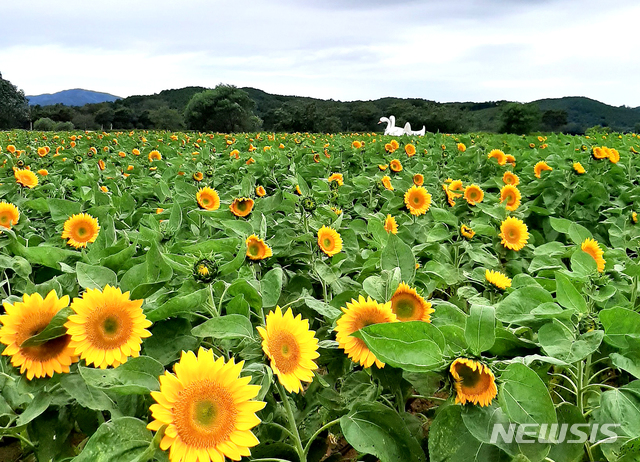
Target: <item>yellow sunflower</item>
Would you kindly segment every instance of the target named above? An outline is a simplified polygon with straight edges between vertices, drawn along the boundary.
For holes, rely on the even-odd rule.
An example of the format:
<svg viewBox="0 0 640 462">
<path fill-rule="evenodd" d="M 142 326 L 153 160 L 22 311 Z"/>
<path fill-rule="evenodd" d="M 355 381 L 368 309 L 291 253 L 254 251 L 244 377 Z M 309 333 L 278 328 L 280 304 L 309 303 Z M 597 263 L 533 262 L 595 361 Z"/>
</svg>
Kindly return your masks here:
<svg viewBox="0 0 640 462">
<path fill-rule="evenodd" d="M 449 182 L 448 189 L 451 191 L 463 191 L 464 189 L 463 184 L 461 180 L 452 180 Z M 462 194 L 456 193 L 455 192 L 455 197 L 462 197 Z"/>
<path fill-rule="evenodd" d="M 545 162 L 543 161 L 539 161 L 534 167 L 534 173 L 537 178 L 541 178 L 541 172 L 544 171 L 551 171 L 554 169 Z"/>
<path fill-rule="evenodd" d="M 500 203 L 506 201 L 506 209 L 510 211 L 514 211 L 520 206 L 521 202 L 521 194 L 517 187 L 512 185 L 505 185 L 500 191 Z"/>
<path fill-rule="evenodd" d="M 466 187 L 464 191 L 464 197 L 468 204 L 474 206 L 478 203 L 483 201 L 484 197 L 484 193 L 482 189 L 478 186 L 473 184 Z"/>
<path fill-rule="evenodd" d="M 590 255 L 596 262 L 598 271 L 603 273 L 605 266 L 606 262 L 603 257 L 603 251 L 599 246 L 598 242 L 591 238 L 587 238 L 582 242 L 581 247 L 582 250 Z"/>
<path fill-rule="evenodd" d="M 0 342 L 7 346 L 1 354 L 11 357 L 11 362 L 14 367 L 20 367 L 20 373 L 26 373 L 27 379 L 39 378 L 47 376 L 52 377 L 54 373 L 69 373 L 69 366 L 78 359 L 69 344 L 71 339 L 69 335 L 64 335 L 35 346 L 21 346 L 27 339 L 43 331 L 57 313 L 69 305 L 69 296 L 59 298 L 53 289 L 44 299 L 37 293 L 31 295 L 23 294 L 23 301 L 12 304 L 4 302 L 5 315 L 0 316 Z"/>
<path fill-rule="evenodd" d="M 398 226 L 394 217 L 389 214 L 388 214 L 385 220 L 384 227 L 385 231 L 388 233 L 393 234 L 397 234 L 398 228 Z"/>
<path fill-rule="evenodd" d="M 198 205 L 202 208 L 210 211 L 219 209 L 220 203 L 220 199 L 217 191 L 209 187 L 203 187 L 196 193 L 196 197 Z"/>
<path fill-rule="evenodd" d="M 75 214 L 65 221 L 63 232 L 61 236 L 62 239 L 68 239 L 67 243 L 77 249 L 81 247 L 87 248 L 87 243 L 93 243 L 97 238 L 100 227 L 97 219 L 85 213 L 81 213 L 79 214 Z"/>
<path fill-rule="evenodd" d="M 390 143 L 393 149 L 396 150 L 399 148 L 399 144 L 397 140 L 394 139 L 390 141 Z"/>
<path fill-rule="evenodd" d="M 609 158 L 610 162 L 614 163 L 618 163 L 620 159 L 620 155 L 618 151 L 617 150 L 612 148 L 611 150 L 610 148 Z"/>
<path fill-rule="evenodd" d="M 577 162 L 573 164 L 573 167 L 576 173 L 579 174 L 584 174 L 586 171 L 582 165 L 578 162 Z"/>
<path fill-rule="evenodd" d="M 261 260 L 272 256 L 272 250 L 264 241 L 254 234 L 250 236 L 246 239 L 246 244 L 247 248 L 246 252 L 246 256 L 252 260 Z"/>
<path fill-rule="evenodd" d="M 256 327 L 262 339 L 262 348 L 271 361 L 271 367 L 281 383 L 287 391 L 297 393 L 302 391 L 302 381 L 310 383 L 313 379 L 313 373 L 318 367 L 313 360 L 318 357 L 318 340 L 314 337 L 315 332 L 310 330 L 308 320 L 302 320 L 300 313 L 294 318 L 291 307 L 283 314 L 278 305 L 275 312 L 271 311 L 266 317 L 265 327 Z"/>
<path fill-rule="evenodd" d="M 419 295 L 415 289 L 403 282 L 398 287 L 390 300 L 391 304 L 391 309 L 399 321 L 420 321 L 431 322 L 431 315 L 434 311 L 431 306 L 431 303 L 426 301 L 423 297 Z"/>
<path fill-rule="evenodd" d="M 232 203 L 229 207 L 233 214 L 239 217 L 245 217 L 251 213 L 254 203 L 253 199 L 249 198 L 241 197 L 243 198 L 235 198 Z"/>
<path fill-rule="evenodd" d="M 43 176 L 48 176 L 49 173 L 48 170 L 44 169 L 41 169 L 37 170 L 38 175 Z"/>
<path fill-rule="evenodd" d="M 424 182 L 424 177 L 423 175 L 418 173 L 413 176 L 413 183 L 417 186 L 422 186 Z"/>
<path fill-rule="evenodd" d="M 398 159 L 392 159 L 389 164 L 389 168 L 394 172 L 399 172 L 403 170 L 403 167 L 401 163 Z"/>
<path fill-rule="evenodd" d="M 340 173 L 333 173 L 328 179 L 329 182 L 336 181 L 340 187 L 341 186 L 344 184 L 344 179 L 342 174 Z"/>
<path fill-rule="evenodd" d="M 404 201 L 407 208 L 413 216 L 418 216 L 424 214 L 429 210 L 431 204 L 432 198 L 431 196 L 424 187 L 414 185 L 404 194 Z"/>
<path fill-rule="evenodd" d="M 150 332 L 146 330 L 152 323 L 146 319 L 141 307 L 144 300 L 130 300 L 128 292 L 122 293 L 120 289 L 106 285 L 103 291 L 96 289 L 89 289 L 79 298 L 74 298 L 70 307 L 76 312 L 69 317 L 65 325 L 71 338 L 70 346 L 74 348 L 76 353 L 89 364 L 93 364 L 103 369 L 109 366 L 116 367 L 127 361 L 128 357 L 138 357 L 141 347 L 142 339 L 151 336 Z"/>
<path fill-rule="evenodd" d="M 466 145 L 465 145 L 462 143 L 458 143 L 457 146 L 458 151 L 461 152 L 465 152 L 466 150 Z"/>
<path fill-rule="evenodd" d="M 355 149 L 359 149 L 363 147 L 363 145 L 360 141 L 356 140 L 352 142 L 352 147 Z"/>
<path fill-rule="evenodd" d="M 607 152 L 607 148 L 603 147 L 593 147 L 593 149 L 592 153 L 595 159 L 603 159 L 609 157 L 609 152 Z"/>
<path fill-rule="evenodd" d="M 256 195 L 259 197 L 263 197 L 266 195 L 266 191 L 264 187 L 262 186 L 257 186 L 256 189 Z"/>
<path fill-rule="evenodd" d="M 2 201 L 0 204 L 0 227 L 11 229 L 12 225 L 14 225 L 18 223 L 20 215 L 18 208 L 13 204 Z"/>
<path fill-rule="evenodd" d="M 510 185 L 517 186 L 519 183 L 519 179 L 517 175 L 510 171 L 506 171 L 503 176 L 502 179 L 505 184 Z"/>
<path fill-rule="evenodd" d="M 508 217 L 502 222 L 499 237 L 501 238 L 501 242 L 506 248 L 518 251 L 522 249 L 526 244 L 529 237 L 526 224 L 518 218 L 512 217 Z"/>
<path fill-rule="evenodd" d="M 386 164 L 378 164 L 378 166 L 379 170 L 384 171 L 388 168 L 388 165 Z"/>
<path fill-rule="evenodd" d="M 22 186 L 31 189 L 35 187 L 38 183 L 38 179 L 35 173 L 27 169 L 20 169 L 13 167 L 14 175 L 15 179 L 16 177 L 16 182 Z"/>
<path fill-rule="evenodd" d="M 394 190 L 394 187 L 392 186 L 390 177 L 385 175 L 385 176 L 382 177 L 381 181 L 385 189 L 392 191 Z"/>
<path fill-rule="evenodd" d="M 337 333 L 336 338 L 340 348 L 344 349 L 349 358 L 365 367 L 369 367 L 375 363 L 379 369 L 385 366 L 368 348 L 362 340 L 350 335 L 366 326 L 373 324 L 391 322 L 397 322 L 397 318 L 391 308 L 391 301 L 383 304 L 377 302 L 368 297 L 365 301 L 364 296 L 360 296 L 358 300 L 353 299 L 346 304 L 346 308 L 342 308 L 343 314 L 337 321 L 335 330 Z"/>
<path fill-rule="evenodd" d="M 638 223 L 638 216 L 637 212 L 633 211 L 632 214 L 632 220 L 634 224 L 637 223 Z"/>
<path fill-rule="evenodd" d="M 514 156 L 509 154 L 508 153 L 505 157 L 506 161 L 507 162 L 511 164 L 511 165 L 515 167 L 516 163 L 516 160 Z"/>
<path fill-rule="evenodd" d="M 214 360 L 213 351 L 201 348 L 196 355 L 192 352 L 183 352 L 180 361 L 174 365 L 174 374 L 167 371 L 160 378 L 160 391 L 150 393 L 156 402 L 150 406 L 152 420 L 147 426 L 148 430 L 157 431 L 166 424 L 167 426 L 159 447 L 163 450 L 169 449 L 169 459 L 173 462 L 222 462 L 227 458 L 238 461 L 244 456 L 250 456 L 250 448 L 260 443 L 250 430 L 261 422 L 255 413 L 263 409 L 266 403 L 252 400 L 260 391 L 260 385 L 249 385 L 251 376 L 239 377 L 244 361 L 236 364 L 232 358 L 227 363 L 222 356 Z"/>
<path fill-rule="evenodd" d="M 192 177 L 195 181 L 199 182 L 203 180 L 204 176 L 202 172 L 195 172 L 192 176 Z"/>
<path fill-rule="evenodd" d="M 454 384 L 456 391 L 456 404 L 465 404 L 468 402 L 478 405 L 482 407 L 490 405 L 492 400 L 497 396 L 497 388 L 495 382 L 495 377 L 488 366 L 480 362 L 464 358 L 458 358 L 450 365 L 450 372 L 454 380 Z"/>
<path fill-rule="evenodd" d="M 318 244 L 320 248 L 324 253 L 330 257 L 339 253 L 342 249 L 342 240 L 338 232 L 332 228 L 326 226 L 322 226 L 319 230 L 317 236 L 318 240 Z"/>
<path fill-rule="evenodd" d="M 502 166 L 506 164 L 507 160 L 506 156 L 504 152 L 498 149 L 493 149 L 488 155 L 488 159 L 494 158 L 497 160 L 498 164 Z"/>
<path fill-rule="evenodd" d="M 162 156 L 160 152 L 156 150 L 152 150 L 148 155 L 148 159 L 150 163 L 151 162 L 155 160 L 162 160 Z"/>
<path fill-rule="evenodd" d="M 485 270 L 485 278 L 488 282 L 497 287 L 503 290 L 511 286 L 512 280 L 503 273 L 496 271 Z"/>
<path fill-rule="evenodd" d="M 463 224 L 462 226 L 461 224 L 461 234 L 465 237 L 469 239 L 472 239 L 475 235 L 475 231 L 471 228 Z"/>
<path fill-rule="evenodd" d="M 416 153 L 416 149 L 414 145 L 412 144 L 408 144 L 406 145 L 405 146 L 405 151 L 408 157 L 413 157 Z"/>
</svg>

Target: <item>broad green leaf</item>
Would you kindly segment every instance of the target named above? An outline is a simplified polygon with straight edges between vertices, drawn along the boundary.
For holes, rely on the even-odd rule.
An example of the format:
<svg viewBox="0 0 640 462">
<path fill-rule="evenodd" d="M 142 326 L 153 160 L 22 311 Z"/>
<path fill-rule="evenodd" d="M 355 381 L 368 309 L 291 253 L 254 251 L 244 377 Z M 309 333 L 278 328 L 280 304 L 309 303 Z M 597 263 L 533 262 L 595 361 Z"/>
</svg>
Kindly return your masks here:
<svg viewBox="0 0 640 462">
<path fill-rule="evenodd" d="M 44 391 L 41 391 L 35 395 L 33 399 L 26 408 L 20 415 L 16 421 L 16 425 L 19 426 L 25 425 L 43 413 L 49 406 L 51 402 L 51 398 L 50 394 Z"/>
<path fill-rule="evenodd" d="M 266 308 L 276 306 L 278 303 L 282 289 L 284 271 L 279 267 L 275 267 L 268 272 L 268 273 L 264 275 L 260 283 L 263 305 Z"/>
<path fill-rule="evenodd" d="M 397 267 L 400 267 L 402 281 L 410 284 L 413 280 L 415 273 L 415 266 L 416 262 L 411 248 L 395 235 L 391 234 L 389 237 L 387 244 L 383 249 L 381 255 L 381 268 L 384 270 L 392 270 Z"/>
<path fill-rule="evenodd" d="M 248 319 L 242 315 L 234 314 L 213 318 L 208 320 L 196 327 L 192 329 L 191 334 L 197 337 L 212 337 L 216 339 L 229 338 L 253 338 L 253 327 Z"/>
<path fill-rule="evenodd" d="M 76 270 L 78 282 L 81 287 L 87 289 L 98 289 L 102 291 L 107 284 L 113 287 L 117 287 L 117 276 L 111 269 L 101 266 L 90 265 L 80 262 L 76 262 Z"/>
<path fill-rule="evenodd" d="M 586 302 L 581 294 L 575 287 L 567 276 L 560 272 L 555 272 L 556 288 L 556 298 L 559 304 L 566 308 L 575 310 L 576 312 L 583 313 L 587 313 L 588 309 Z"/>
<path fill-rule="evenodd" d="M 374 455 L 382 462 L 425 462 L 425 456 L 418 441 L 412 437 L 405 423 L 397 412 L 378 402 L 358 402 L 349 413 L 340 419 L 340 425 L 344 436 L 348 443 L 360 452 Z"/>
<path fill-rule="evenodd" d="M 324 302 L 311 297 L 306 297 L 304 300 L 306 305 L 324 317 L 328 319 L 335 319 L 339 317 L 342 313 L 342 311 Z"/>
<path fill-rule="evenodd" d="M 542 326 L 538 332 L 538 341 L 546 354 L 559 359 L 568 363 L 572 363 L 583 360 L 598 349 L 604 336 L 604 332 L 600 330 L 593 331 L 582 334 L 576 338 L 576 332 L 572 331 L 564 324 L 554 319 L 553 321 Z"/>
<path fill-rule="evenodd" d="M 548 457 L 553 461 L 580 462 L 583 460 L 585 450 L 584 443 L 568 443 L 573 437 L 570 433 L 564 442 L 552 445 Z M 585 424 L 586 421 L 579 408 L 572 404 L 566 402 L 559 405 L 556 410 L 558 419 L 558 423 L 560 427 L 564 424 L 572 425 L 573 424 Z"/>
<path fill-rule="evenodd" d="M 607 423 L 612 424 L 619 424 L 618 428 L 613 431 L 619 435 L 635 438 L 640 437 L 640 382 L 636 380 L 627 385 L 620 388 L 605 391 L 600 397 L 600 406 L 599 421 L 603 424 Z"/>
<path fill-rule="evenodd" d="M 166 302 L 156 309 L 145 314 L 150 321 L 158 321 L 181 314 L 206 311 L 206 309 L 203 305 L 207 302 L 210 297 L 210 292 L 208 288 L 206 288 L 181 296 L 173 296 Z"/>
<path fill-rule="evenodd" d="M 572 271 L 583 277 L 589 276 L 597 274 L 597 264 L 593 257 L 580 249 L 577 249 L 573 254 L 571 258 L 571 265 Z"/>
<path fill-rule="evenodd" d="M 57 222 L 64 222 L 73 215 L 81 213 L 82 207 L 82 202 L 51 198 L 47 200 L 52 219 Z"/>
<path fill-rule="evenodd" d="M 400 268 L 395 268 L 392 270 L 383 270 L 379 276 L 371 276 L 364 280 L 363 284 L 363 288 L 367 294 L 379 302 L 384 303 L 390 300 L 399 285 L 401 281 L 401 273 Z"/>
<path fill-rule="evenodd" d="M 91 387 L 112 393 L 131 395 L 145 395 L 153 391 L 159 390 L 159 384 L 158 377 L 164 373 L 164 369 L 163 365 L 154 359 L 147 356 L 140 356 L 130 359 L 116 368 L 110 369 L 98 369 L 91 367 L 79 366 L 78 370 L 87 385 Z"/>
<path fill-rule="evenodd" d="M 536 320 L 535 316 L 531 314 L 531 311 L 544 303 L 554 302 L 551 294 L 542 288 L 534 286 L 528 286 L 516 290 L 496 305 L 496 318 L 506 323 L 524 323 Z"/>
<path fill-rule="evenodd" d="M 170 217 L 168 222 L 167 231 L 172 234 L 175 234 L 180 228 L 182 224 L 183 220 L 182 207 L 178 202 L 174 202 L 174 203 L 171 209 Z"/>
<path fill-rule="evenodd" d="M 625 349 L 629 348 L 629 343 L 628 338 L 640 340 L 640 313 L 622 308 L 611 308 L 600 311 L 599 318 L 604 328 L 605 332 L 604 340 L 611 345 L 621 349 Z"/>
<path fill-rule="evenodd" d="M 495 311 L 493 307 L 480 305 L 472 305 L 469 315 L 466 321 L 465 334 L 466 342 L 473 353 L 477 355 L 484 351 L 490 350 L 495 342 Z"/>
<path fill-rule="evenodd" d="M 66 335 L 67 331 L 66 327 L 64 325 L 68 319 L 68 316 L 75 313 L 71 308 L 67 307 L 59 311 L 51 320 L 45 329 L 39 333 L 26 339 L 21 345 L 22 348 L 41 345 L 49 340 Z"/>
<path fill-rule="evenodd" d="M 65 374 L 60 377 L 60 384 L 82 407 L 94 410 L 106 410 L 110 411 L 116 408 L 115 403 L 102 391 L 87 385 L 82 377 L 78 374 Z"/>
<path fill-rule="evenodd" d="M 133 462 L 146 451 L 152 440 L 152 434 L 146 427 L 146 423 L 134 417 L 120 417 L 103 423 L 87 442 L 80 455 L 74 458 L 72 462 Z"/>
<path fill-rule="evenodd" d="M 232 260 L 219 267 L 219 274 L 222 276 L 226 275 L 238 270 L 240 268 L 247 258 L 246 253 L 247 249 L 246 242 L 243 241 L 240 246 L 236 255 L 233 260 Z"/>
<path fill-rule="evenodd" d="M 249 304 L 257 313 L 262 307 L 262 298 L 261 296 L 254 286 L 251 285 L 247 280 L 243 279 L 236 279 L 229 287 L 227 292 L 230 297 L 234 297 L 240 294 L 244 295 L 244 298 Z"/>
<path fill-rule="evenodd" d="M 571 240 L 577 245 L 581 245 L 584 240 L 588 238 L 592 238 L 592 235 L 590 231 L 584 227 L 576 223 L 571 223 L 567 232 Z"/>
</svg>

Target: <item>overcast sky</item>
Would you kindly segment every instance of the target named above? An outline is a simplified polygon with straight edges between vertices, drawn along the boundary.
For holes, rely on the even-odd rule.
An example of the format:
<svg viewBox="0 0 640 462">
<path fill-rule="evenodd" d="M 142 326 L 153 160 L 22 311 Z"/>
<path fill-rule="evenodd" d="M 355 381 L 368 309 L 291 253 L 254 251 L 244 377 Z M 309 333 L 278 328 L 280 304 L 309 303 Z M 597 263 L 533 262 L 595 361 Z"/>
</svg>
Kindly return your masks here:
<svg viewBox="0 0 640 462">
<path fill-rule="evenodd" d="M 0 74 L 31 96 L 78 87 L 124 97 L 189 86 L 213 87 L 219 83 L 255 87 L 271 93 L 341 100 L 369 100 L 387 96 L 424 98 L 441 102 L 510 100 L 523 102 L 566 96 L 585 96 L 616 106 L 640 106 L 640 3 L 636 0 L 442 0 L 427 1 L 335 0 L 292 1 L 241 0 L 229 1 L 203 0 L 14 0 L 3 2 L 0 32 Z"/>
</svg>

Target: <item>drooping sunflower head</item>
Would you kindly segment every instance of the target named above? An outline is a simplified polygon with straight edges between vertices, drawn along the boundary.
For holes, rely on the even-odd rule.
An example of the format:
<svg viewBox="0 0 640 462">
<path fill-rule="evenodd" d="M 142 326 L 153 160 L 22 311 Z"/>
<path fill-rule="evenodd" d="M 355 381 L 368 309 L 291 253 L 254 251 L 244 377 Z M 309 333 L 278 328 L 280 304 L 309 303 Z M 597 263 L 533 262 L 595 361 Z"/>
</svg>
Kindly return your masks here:
<svg viewBox="0 0 640 462">
<path fill-rule="evenodd" d="M 311 382 L 313 378 L 313 373 L 318 367 L 313 360 L 318 357 L 318 340 L 314 337 L 315 332 L 310 330 L 308 320 L 302 320 L 300 313 L 294 318 L 291 307 L 283 314 L 279 306 L 275 311 L 271 311 L 266 317 L 265 327 L 256 327 L 262 338 L 262 348 L 271 361 L 271 367 L 287 391 L 297 393 L 302 391 L 302 382 Z"/>
<path fill-rule="evenodd" d="M 336 338 L 340 348 L 344 349 L 349 358 L 365 367 L 369 367 L 375 363 L 379 369 L 385 366 L 366 345 L 362 340 L 352 336 L 353 333 L 366 326 L 373 324 L 391 322 L 397 322 L 397 318 L 391 308 L 391 301 L 383 304 L 371 299 L 360 296 L 358 300 L 353 299 L 346 304 L 346 308 L 342 308 L 343 314 L 337 321 L 335 330 L 337 333 Z"/>
<path fill-rule="evenodd" d="M 338 186 L 342 186 L 344 183 L 344 179 L 342 174 L 340 173 L 334 173 L 328 178 L 328 182 L 330 182 L 330 183 L 335 181 L 338 185 Z"/>
<path fill-rule="evenodd" d="M 155 160 L 162 160 L 162 156 L 160 152 L 156 150 L 152 150 L 148 155 L 148 158 L 149 162 L 153 162 Z"/>
<path fill-rule="evenodd" d="M 506 171 L 503 176 L 502 179 L 505 184 L 510 185 L 517 186 L 519 183 L 519 179 L 517 175 L 510 171 Z"/>
<path fill-rule="evenodd" d="M 256 195 L 259 197 L 263 197 L 266 195 L 266 191 L 264 187 L 260 185 L 256 187 Z"/>
<path fill-rule="evenodd" d="M 506 156 L 504 152 L 498 149 L 493 149 L 495 150 L 490 151 L 488 155 L 488 159 L 492 158 L 496 159 L 499 165 L 505 165 L 507 161 Z"/>
<path fill-rule="evenodd" d="M 195 181 L 199 182 L 203 180 L 204 176 L 202 172 L 195 172 L 192 176 L 192 177 Z"/>
<path fill-rule="evenodd" d="M 220 199 L 217 191 L 209 187 L 202 187 L 196 194 L 196 199 L 199 206 L 204 209 L 210 211 L 217 210 L 220 206 Z"/>
<path fill-rule="evenodd" d="M 399 172 L 403 170 L 403 167 L 401 163 L 398 159 L 392 159 L 389 164 L 389 168 L 394 172 Z"/>
<path fill-rule="evenodd" d="M 431 306 L 431 303 L 426 301 L 423 297 L 418 294 L 414 287 L 413 289 L 407 284 L 402 281 L 391 298 L 391 308 L 399 321 L 420 321 L 431 322 L 431 315 L 434 311 Z"/>
<path fill-rule="evenodd" d="M 302 199 L 302 206 L 304 210 L 308 212 L 312 212 L 316 209 L 317 205 L 315 200 L 311 197 L 306 197 Z"/>
<path fill-rule="evenodd" d="M 468 204 L 473 206 L 480 202 L 482 202 L 484 198 L 484 193 L 482 189 L 478 186 L 473 184 L 466 187 L 464 191 L 464 197 Z"/>
<path fill-rule="evenodd" d="M 409 144 L 405 145 L 405 153 L 406 153 L 408 157 L 413 157 L 416 153 L 416 149 L 414 145 L 412 144 Z"/>
<path fill-rule="evenodd" d="M 130 300 L 128 292 L 123 293 L 120 289 L 106 285 L 104 290 L 94 289 L 89 289 L 80 297 L 73 300 L 71 306 L 75 313 L 69 317 L 65 325 L 71 338 L 70 346 L 74 348 L 76 353 L 89 364 L 93 363 L 96 367 L 105 368 L 109 366 L 115 367 L 127 361 L 128 357 L 138 357 L 141 349 L 142 339 L 152 335 L 146 328 L 151 327 L 151 322 L 147 320 L 141 308 L 143 300 Z"/>
<path fill-rule="evenodd" d="M 458 151 L 461 152 L 465 152 L 466 150 L 466 145 L 462 143 L 458 143 L 457 146 Z"/>
<path fill-rule="evenodd" d="M 71 338 L 66 334 L 38 345 L 28 346 L 23 346 L 24 342 L 31 337 L 43 331 L 58 312 L 69 305 L 69 296 L 58 297 L 53 289 L 44 299 L 37 293 L 32 295 L 24 294 L 23 301 L 12 304 L 4 302 L 5 315 L 0 316 L 0 342 L 7 346 L 1 354 L 11 357 L 11 362 L 14 367 L 20 367 L 20 373 L 26 373 L 27 379 L 39 378 L 47 376 L 52 377 L 54 372 L 63 373 L 69 372 L 69 366 L 77 360 L 77 356 L 69 345 Z"/>
<path fill-rule="evenodd" d="M 541 172 L 544 171 L 551 171 L 554 169 L 548 165 L 545 161 L 539 161 L 534 167 L 534 173 L 537 178 L 541 178 Z"/>
<path fill-rule="evenodd" d="M 20 215 L 18 208 L 14 204 L 3 201 L 0 204 L 0 226 L 9 229 L 14 225 L 18 223 Z"/>
<path fill-rule="evenodd" d="M 499 237 L 501 238 L 501 242 L 506 248 L 518 251 L 522 249 L 526 244 L 529 237 L 528 229 L 525 223 L 520 219 L 513 217 L 508 217 L 502 222 Z"/>
<path fill-rule="evenodd" d="M 431 204 L 432 198 L 431 196 L 424 187 L 414 185 L 404 194 L 404 201 L 407 208 L 411 214 L 417 216 L 425 214 L 429 209 Z"/>
<path fill-rule="evenodd" d="M 422 186 L 424 183 L 424 177 L 422 174 L 418 173 L 413 176 L 413 181 L 414 185 L 418 186 Z"/>
<path fill-rule="evenodd" d="M 246 239 L 246 244 L 247 248 L 246 252 L 246 256 L 252 260 L 262 260 L 272 256 L 272 250 L 264 241 L 254 234 L 250 236 Z"/>
<path fill-rule="evenodd" d="M 391 180 L 389 176 L 386 175 L 382 177 L 381 181 L 384 188 L 393 192 L 394 188 L 391 183 Z"/>
<path fill-rule="evenodd" d="M 586 171 L 580 162 L 575 162 L 573 165 L 573 167 L 574 171 L 578 174 L 584 174 Z"/>
<path fill-rule="evenodd" d="M 396 221 L 394 217 L 389 214 L 388 214 L 385 219 L 384 228 L 387 233 L 393 234 L 397 234 L 398 228 L 397 222 Z"/>
<path fill-rule="evenodd" d="M 239 461 L 243 456 L 250 456 L 250 448 L 260 443 L 250 430 L 261 422 L 255 413 L 263 409 L 266 403 L 252 400 L 260 391 L 260 385 L 249 385 L 251 376 L 240 377 L 244 361 L 237 363 L 232 359 L 226 361 L 222 356 L 214 359 L 213 350 L 205 350 L 201 347 L 196 356 L 193 351 L 183 352 L 180 361 L 174 365 L 174 374 L 167 371 L 160 379 L 160 391 L 150 393 L 156 402 L 150 406 L 152 420 L 146 427 L 154 432 L 167 425 L 165 432 L 160 444 L 162 450 L 169 450 L 169 460 L 176 462 L 221 462 L 226 458 Z"/>
<path fill-rule="evenodd" d="M 581 247 L 582 250 L 590 255 L 596 262 L 598 271 L 603 273 L 605 266 L 606 262 L 603 257 L 604 251 L 600 247 L 597 241 L 591 238 L 587 238 L 582 242 Z"/>
<path fill-rule="evenodd" d="M 201 259 L 195 262 L 193 270 L 193 275 L 196 280 L 200 282 L 206 283 L 210 283 L 214 280 L 217 274 L 217 265 L 212 261 L 208 259 Z"/>
<path fill-rule="evenodd" d="M 502 273 L 498 271 L 486 270 L 485 273 L 485 279 L 491 284 L 503 290 L 511 286 L 512 280 Z"/>
<path fill-rule="evenodd" d="M 507 163 L 508 163 L 515 167 L 516 163 L 516 160 L 514 156 L 510 154 L 507 154 L 505 157 Z"/>
<path fill-rule="evenodd" d="M 615 149 L 611 148 L 610 150 L 609 157 L 610 162 L 614 163 L 618 163 L 620 160 L 620 156 L 619 152 Z"/>
<path fill-rule="evenodd" d="M 64 227 L 62 235 L 62 239 L 68 239 L 67 243 L 77 249 L 81 247 L 86 248 L 88 243 L 93 243 L 97 238 L 100 227 L 97 219 L 86 213 L 80 213 L 72 216 L 64 222 Z"/>
<path fill-rule="evenodd" d="M 500 192 L 500 201 L 501 203 L 506 201 L 506 209 L 510 211 L 515 211 L 519 206 L 521 202 L 521 194 L 517 187 L 512 185 L 505 185 Z"/>
<path fill-rule="evenodd" d="M 458 358 L 450 365 L 450 372 L 454 380 L 454 385 L 456 392 L 456 404 L 465 404 L 468 402 L 478 405 L 482 407 L 490 405 L 492 400 L 497 396 L 497 388 L 495 382 L 495 376 L 487 366 L 480 362 L 464 358 Z"/>
<path fill-rule="evenodd" d="M 239 217 L 245 217 L 251 213 L 254 203 L 253 199 L 249 198 L 241 197 L 243 198 L 235 198 L 232 203 L 229 207 L 233 214 Z"/>
<path fill-rule="evenodd" d="M 595 146 L 597 147 L 593 147 L 592 153 L 594 158 L 598 159 L 602 159 L 606 158 L 610 155 L 604 147 L 599 147 Z"/>
<path fill-rule="evenodd" d="M 338 232 L 332 228 L 326 226 L 322 226 L 319 230 L 317 236 L 318 240 L 318 244 L 320 248 L 324 253 L 330 257 L 339 253 L 342 249 L 342 240 Z"/>
<path fill-rule="evenodd" d="M 27 169 L 19 169 L 14 167 L 13 172 L 14 170 L 14 176 L 17 183 L 24 187 L 31 189 L 38 185 L 38 179 L 35 173 Z"/>
<path fill-rule="evenodd" d="M 469 239 L 472 239 L 475 235 L 475 231 L 471 228 L 463 224 L 462 226 L 461 224 L 461 234 L 465 237 Z"/>
</svg>

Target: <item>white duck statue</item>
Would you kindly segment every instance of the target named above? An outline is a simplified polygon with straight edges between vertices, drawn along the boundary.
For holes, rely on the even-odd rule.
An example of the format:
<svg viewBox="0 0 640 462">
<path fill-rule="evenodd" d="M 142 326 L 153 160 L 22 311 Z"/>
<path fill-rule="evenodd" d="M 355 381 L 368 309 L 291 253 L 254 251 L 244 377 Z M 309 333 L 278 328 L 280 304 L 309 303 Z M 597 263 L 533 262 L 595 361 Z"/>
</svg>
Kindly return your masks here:
<svg viewBox="0 0 640 462">
<path fill-rule="evenodd" d="M 408 121 L 405 125 L 404 130 L 404 134 L 412 136 L 424 136 L 426 131 L 426 126 L 425 128 L 424 124 L 422 129 L 418 131 L 412 131 L 411 126 L 409 122 Z"/>
<path fill-rule="evenodd" d="M 392 114 L 389 118 L 385 117 L 381 117 L 378 124 L 382 123 L 386 123 L 387 125 L 384 132 L 384 135 L 401 136 L 405 133 L 403 128 L 399 127 L 395 127 L 395 118 Z"/>
</svg>

